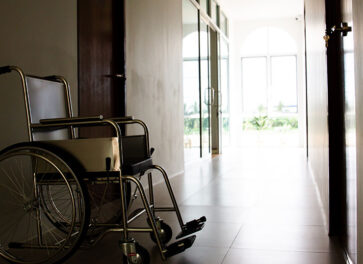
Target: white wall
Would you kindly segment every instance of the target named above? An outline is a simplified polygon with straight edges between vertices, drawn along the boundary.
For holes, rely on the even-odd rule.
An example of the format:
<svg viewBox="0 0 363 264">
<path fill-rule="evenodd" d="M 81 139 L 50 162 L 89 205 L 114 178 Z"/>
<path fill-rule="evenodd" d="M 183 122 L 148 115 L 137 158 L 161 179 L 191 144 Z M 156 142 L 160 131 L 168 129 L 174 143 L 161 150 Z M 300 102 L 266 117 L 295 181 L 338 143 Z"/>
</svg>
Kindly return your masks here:
<svg viewBox="0 0 363 264">
<path fill-rule="evenodd" d="M 126 47 L 127 91 L 127 114 L 136 117 L 145 121 L 149 127 L 151 138 L 151 146 L 157 150 L 153 156 L 154 163 L 161 165 L 168 171 L 169 175 L 175 175 L 182 172 L 184 167 L 183 140 L 184 131 L 183 110 L 182 76 L 182 0 L 177 0 L 126 0 Z"/>
<path fill-rule="evenodd" d="M 292 17 L 290 18 L 273 19 L 263 20 L 248 20 L 232 21 L 230 25 L 230 51 L 231 65 L 230 69 L 231 73 L 230 95 L 231 101 L 231 131 L 232 143 L 238 145 L 240 136 L 242 132 L 242 121 L 241 117 L 242 109 L 242 95 L 241 91 L 242 87 L 241 80 L 241 48 L 250 33 L 259 28 L 268 27 L 275 27 L 286 31 L 296 41 L 298 53 L 297 51 L 298 91 L 299 125 L 300 137 L 300 146 L 304 146 L 305 144 L 306 123 L 305 118 L 306 107 L 305 102 L 305 65 L 304 58 L 305 54 L 304 35 L 304 25 L 303 20 Z"/>
<path fill-rule="evenodd" d="M 355 58 L 355 78 L 356 100 L 356 114 L 357 158 L 357 210 L 358 254 L 358 264 L 363 263 L 363 163 L 361 162 L 363 158 L 363 88 L 363 48 L 362 44 L 363 38 L 363 19 L 362 15 L 363 9 L 363 5 L 362 1 L 353 0 L 353 28 L 354 34 Z"/>
<path fill-rule="evenodd" d="M 0 1 L 0 33 L 1 37 L 0 46 L 0 66 L 9 65 L 16 65 L 22 68 L 25 72 L 30 74 L 44 76 L 57 74 L 65 76 L 70 82 L 72 93 L 74 108 L 77 110 L 77 3 L 73 0 L 34 0 L 30 1 L 24 0 L 13 0 L 11 1 Z M 1 127 L 0 148 L 19 141 L 27 140 L 27 136 L 25 128 L 25 114 L 23 106 L 21 85 L 16 74 L 0 76 L 0 115 Z"/>
<path fill-rule="evenodd" d="M 328 228 L 329 214 L 329 145 L 328 122 L 328 98 L 327 75 L 327 64 L 326 49 L 324 41 L 321 41 L 321 34 L 326 28 L 325 14 L 325 0 L 305 0 L 306 14 L 306 26 L 307 60 L 306 62 L 307 66 L 308 120 L 308 137 L 309 163 L 313 177 L 317 187 L 325 217 L 325 223 Z"/>
</svg>

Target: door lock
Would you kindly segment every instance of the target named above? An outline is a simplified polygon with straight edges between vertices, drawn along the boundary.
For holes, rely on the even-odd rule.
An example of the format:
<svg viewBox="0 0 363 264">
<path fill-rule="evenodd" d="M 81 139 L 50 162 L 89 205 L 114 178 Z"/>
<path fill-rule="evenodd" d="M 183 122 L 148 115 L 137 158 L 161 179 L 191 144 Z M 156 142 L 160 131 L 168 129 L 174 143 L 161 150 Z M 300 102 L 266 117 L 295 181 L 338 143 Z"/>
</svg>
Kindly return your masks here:
<svg viewBox="0 0 363 264">
<path fill-rule="evenodd" d="M 325 41 L 325 46 L 328 47 L 328 43 L 331 38 L 334 34 L 341 34 L 342 37 L 347 36 L 348 32 L 350 32 L 352 31 L 352 27 L 348 26 L 348 23 L 344 22 L 343 22 L 339 24 L 341 25 L 335 25 L 329 29 L 326 30 L 326 34 L 322 37 Z"/>
<path fill-rule="evenodd" d="M 328 44 L 330 37 L 327 32 L 323 37 L 324 41 L 325 39 L 325 44 L 326 48 L 328 48 Z"/>
</svg>

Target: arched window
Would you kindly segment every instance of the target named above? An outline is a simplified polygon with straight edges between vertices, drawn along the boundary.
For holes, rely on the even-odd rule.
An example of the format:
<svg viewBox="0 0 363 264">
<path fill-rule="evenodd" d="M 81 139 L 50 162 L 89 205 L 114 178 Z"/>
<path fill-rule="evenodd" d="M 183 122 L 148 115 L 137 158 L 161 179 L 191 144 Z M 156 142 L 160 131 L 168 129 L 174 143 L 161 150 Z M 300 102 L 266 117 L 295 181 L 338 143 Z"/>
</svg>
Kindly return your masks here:
<svg viewBox="0 0 363 264">
<path fill-rule="evenodd" d="M 243 111 L 245 116 L 254 116 L 262 114 L 272 116 L 293 113 L 297 113 L 297 46 L 295 40 L 291 37 L 289 33 L 282 29 L 273 27 L 264 27 L 255 30 L 248 35 L 241 47 L 240 51 L 241 57 L 242 79 Z"/>
<path fill-rule="evenodd" d="M 240 53 L 242 57 L 257 56 L 292 54 L 294 55 L 297 54 L 297 46 L 295 40 L 291 37 L 289 33 L 279 28 L 273 27 L 263 27 L 255 30 L 248 35 L 241 47 Z"/>
</svg>

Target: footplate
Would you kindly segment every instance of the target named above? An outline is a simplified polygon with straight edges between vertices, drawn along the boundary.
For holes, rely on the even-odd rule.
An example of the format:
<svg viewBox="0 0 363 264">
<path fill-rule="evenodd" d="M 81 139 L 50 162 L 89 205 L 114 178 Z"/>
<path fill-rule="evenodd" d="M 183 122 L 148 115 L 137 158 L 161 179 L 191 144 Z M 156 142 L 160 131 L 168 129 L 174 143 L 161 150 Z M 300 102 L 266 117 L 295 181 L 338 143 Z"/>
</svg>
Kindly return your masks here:
<svg viewBox="0 0 363 264">
<path fill-rule="evenodd" d="M 192 235 L 194 236 L 191 236 L 175 242 L 168 246 L 167 245 L 166 251 L 164 254 L 166 258 L 173 256 L 180 253 L 184 251 L 192 246 L 196 238 L 196 235 Z"/>
<path fill-rule="evenodd" d="M 207 220 L 205 216 L 202 217 L 191 221 L 187 223 L 182 227 L 182 231 L 175 237 L 178 239 L 184 237 L 199 231 L 202 230 L 205 224 L 206 220 Z"/>
</svg>

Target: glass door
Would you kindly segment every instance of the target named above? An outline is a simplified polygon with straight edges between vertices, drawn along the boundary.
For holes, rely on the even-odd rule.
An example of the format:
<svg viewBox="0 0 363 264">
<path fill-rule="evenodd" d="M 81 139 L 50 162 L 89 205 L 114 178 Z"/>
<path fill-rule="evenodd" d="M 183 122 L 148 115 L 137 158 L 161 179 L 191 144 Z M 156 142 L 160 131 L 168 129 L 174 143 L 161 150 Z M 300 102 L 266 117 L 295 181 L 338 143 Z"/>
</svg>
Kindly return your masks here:
<svg viewBox="0 0 363 264">
<path fill-rule="evenodd" d="M 183 0 L 183 83 L 184 105 L 184 152 L 185 162 L 193 161 L 202 157 L 208 157 L 211 153 L 211 113 L 212 95 L 210 65 L 211 56 L 210 55 L 210 30 L 208 23 L 203 20 L 202 16 L 196 7 L 188 0 Z"/>
<path fill-rule="evenodd" d="M 183 3 L 183 83 L 184 105 L 184 152 L 185 162 L 189 162 L 200 158 L 201 154 L 201 124 L 200 120 L 201 116 L 200 94 L 199 53 L 199 40 L 198 9 L 188 0 L 184 0 Z"/>
<path fill-rule="evenodd" d="M 219 61 L 220 68 L 220 87 L 218 95 L 219 107 L 219 113 L 223 116 L 219 118 L 222 123 L 221 128 L 222 126 L 222 141 L 223 147 L 229 146 L 230 140 L 230 122 L 229 93 L 229 47 L 227 41 L 221 37 L 220 40 L 220 63 Z"/>
<path fill-rule="evenodd" d="M 201 147 L 201 156 L 204 157 L 209 156 L 211 152 L 211 121 L 210 123 L 211 115 L 211 93 L 210 66 L 210 56 L 209 27 L 201 18 L 200 23 L 200 80 L 200 94 L 201 116 Z"/>
</svg>

